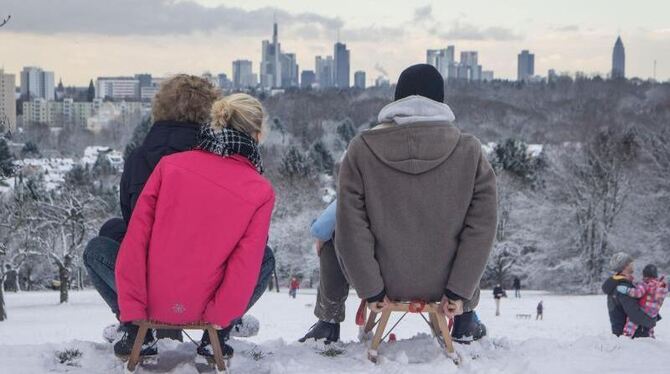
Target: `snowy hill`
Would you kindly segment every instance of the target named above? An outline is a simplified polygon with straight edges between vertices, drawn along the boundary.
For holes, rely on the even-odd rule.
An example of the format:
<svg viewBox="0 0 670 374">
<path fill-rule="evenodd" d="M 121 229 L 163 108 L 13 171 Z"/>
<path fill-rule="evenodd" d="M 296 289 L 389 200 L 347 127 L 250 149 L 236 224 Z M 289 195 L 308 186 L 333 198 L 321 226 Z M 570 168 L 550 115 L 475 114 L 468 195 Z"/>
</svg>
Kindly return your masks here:
<svg viewBox="0 0 670 374">
<path fill-rule="evenodd" d="M 286 293 L 267 293 L 250 312 L 262 321 L 260 335 L 250 339 L 232 341 L 236 354 L 232 368 L 234 374 L 249 373 L 464 373 L 540 373 L 544 374 L 589 373 L 629 373 L 660 374 L 670 372 L 670 322 L 662 321 L 656 330 L 657 340 L 632 340 L 610 336 L 604 296 L 561 296 L 537 292 L 525 292 L 522 299 L 503 299 L 502 317 L 494 317 L 493 302 L 486 291 L 479 309 L 480 316 L 488 327 L 490 337 L 469 346 L 456 346 L 465 361 L 459 368 L 443 356 L 438 346 L 429 335 L 425 323 L 417 316 L 407 316 L 396 330 L 399 342 L 382 344 L 382 364 L 375 366 L 366 359 L 364 346 L 356 340 L 357 328 L 352 321 L 358 301 L 352 294 L 348 303 L 348 321 L 342 325 L 342 353 L 331 357 L 323 352 L 323 348 L 312 344 L 302 344 L 295 342 L 313 323 L 314 292 L 306 289 L 295 300 L 289 299 Z M 122 373 L 122 365 L 113 355 L 111 345 L 102 342 L 101 333 L 104 326 L 113 322 L 113 318 L 95 291 L 73 292 L 69 305 L 58 305 L 56 292 L 35 292 L 6 295 L 10 320 L 0 323 L 0 368 L 3 373 L 26 374 L 53 372 L 88 373 Z M 162 371 L 176 374 L 197 373 L 193 360 L 195 349 L 193 344 L 161 341 L 159 347 L 161 358 L 158 364 Z M 58 363 L 55 354 L 68 348 L 78 348 L 83 354 L 76 367 Z M 516 313 L 533 313 L 540 298 L 545 303 L 545 321 L 516 319 Z M 139 368 L 138 373 L 156 372 Z"/>
</svg>

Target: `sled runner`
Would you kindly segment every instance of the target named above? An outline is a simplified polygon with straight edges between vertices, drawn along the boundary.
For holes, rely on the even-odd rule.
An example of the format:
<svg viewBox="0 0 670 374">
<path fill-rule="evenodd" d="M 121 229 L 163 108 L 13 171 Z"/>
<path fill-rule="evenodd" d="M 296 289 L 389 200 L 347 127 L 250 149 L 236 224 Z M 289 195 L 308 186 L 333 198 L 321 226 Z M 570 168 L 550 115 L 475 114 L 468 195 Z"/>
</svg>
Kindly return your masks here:
<svg viewBox="0 0 670 374">
<path fill-rule="evenodd" d="M 381 317 L 377 320 L 377 312 L 371 310 L 366 319 L 367 309 L 367 304 L 363 299 L 357 314 L 356 322 L 362 329 L 362 336 L 365 337 L 374 331 L 368 354 L 368 359 L 374 363 L 378 363 L 378 349 L 382 341 L 385 340 L 408 313 L 419 314 L 429 326 L 434 336 L 438 341 L 441 347 L 445 349 L 445 354 L 457 364 L 460 360 L 456 354 L 454 348 L 450 333 L 451 324 L 441 310 L 438 303 L 427 303 L 423 301 L 401 302 L 392 302 L 381 311 Z M 400 312 L 404 313 L 396 323 L 385 333 L 392 312 Z M 423 313 L 428 313 L 428 318 L 427 320 Z"/>
<path fill-rule="evenodd" d="M 137 323 L 139 330 L 135 340 L 131 354 L 126 365 L 126 373 L 134 373 L 141 359 L 140 355 L 143 342 L 149 329 L 193 330 L 204 330 L 208 331 L 213 351 L 213 362 L 210 363 L 215 369 L 217 373 L 222 374 L 224 373 L 229 374 L 229 364 L 223 355 L 222 346 L 218 336 L 217 331 L 211 324 L 199 323 L 180 325 L 167 324 L 162 322 L 154 321 L 142 321 Z"/>
</svg>

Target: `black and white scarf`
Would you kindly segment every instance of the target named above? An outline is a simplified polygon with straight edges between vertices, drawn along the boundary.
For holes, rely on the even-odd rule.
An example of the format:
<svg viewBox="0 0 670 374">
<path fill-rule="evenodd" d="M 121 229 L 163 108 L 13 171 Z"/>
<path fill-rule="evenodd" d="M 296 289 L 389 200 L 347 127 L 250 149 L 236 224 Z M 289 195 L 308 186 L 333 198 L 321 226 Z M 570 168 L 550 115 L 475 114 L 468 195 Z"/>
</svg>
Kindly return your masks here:
<svg viewBox="0 0 670 374">
<path fill-rule="evenodd" d="M 254 166 L 261 175 L 264 171 L 262 160 L 259 150 L 259 145 L 253 138 L 245 133 L 232 128 L 214 129 L 207 125 L 201 127 L 195 149 L 203 150 L 209 152 L 225 157 L 229 157 L 233 155 L 240 155 L 246 157 Z"/>
</svg>

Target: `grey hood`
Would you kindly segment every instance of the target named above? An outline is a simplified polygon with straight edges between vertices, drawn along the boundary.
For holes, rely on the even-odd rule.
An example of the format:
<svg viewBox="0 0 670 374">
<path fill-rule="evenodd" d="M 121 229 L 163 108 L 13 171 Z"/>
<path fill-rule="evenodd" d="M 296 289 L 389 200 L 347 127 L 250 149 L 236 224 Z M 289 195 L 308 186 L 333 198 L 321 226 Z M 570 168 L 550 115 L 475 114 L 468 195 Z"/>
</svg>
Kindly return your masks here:
<svg viewBox="0 0 670 374">
<path fill-rule="evenodd" d="M 380 112 L 378 116 L 378 123 L 382 124 L 389 123 L 394 123 L 398 125 L 402 125 L 429 122 L 432 123 L 451 123 L 456 119 L 450 107 L 446 104 L 437 102 L 422 96 L 413 95 L 393 102 L 385 106 Z"/>
<path fill-rule="evenodd" d="M 387 166 L 407 174 L 422 174 L 437 167 L 446 161 L 455 149 L 461 137 L 461 131 L 450 123 L 440 122 L 419 122 L 419 123 L 369 130 L 361 135 L 362 139 L 374 155 Z"/>
</svg>

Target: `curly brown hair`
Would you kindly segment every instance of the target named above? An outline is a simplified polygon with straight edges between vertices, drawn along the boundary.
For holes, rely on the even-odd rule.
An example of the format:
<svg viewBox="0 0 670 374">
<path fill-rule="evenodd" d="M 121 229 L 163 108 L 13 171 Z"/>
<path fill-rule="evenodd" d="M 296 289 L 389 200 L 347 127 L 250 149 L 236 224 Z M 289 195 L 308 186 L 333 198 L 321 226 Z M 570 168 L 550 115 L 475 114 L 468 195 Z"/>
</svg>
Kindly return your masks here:
<svg viewBox="0 0 670 374">
<path fill-rule="evenodd" d="M 179 74 L 168 79 L 162 83 L 159 90 L 153 100 L 152 109 L 153 122 L 167 120 L 200 124 L 208 123 L 212 105 L 220 96 L 219 91 L 208 81 L 202 78 L 195 76 L 183 74 Z"/>
</svg>

